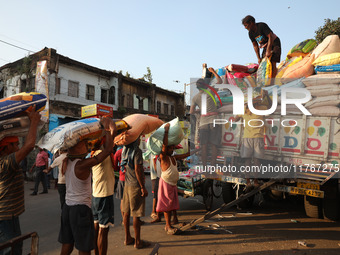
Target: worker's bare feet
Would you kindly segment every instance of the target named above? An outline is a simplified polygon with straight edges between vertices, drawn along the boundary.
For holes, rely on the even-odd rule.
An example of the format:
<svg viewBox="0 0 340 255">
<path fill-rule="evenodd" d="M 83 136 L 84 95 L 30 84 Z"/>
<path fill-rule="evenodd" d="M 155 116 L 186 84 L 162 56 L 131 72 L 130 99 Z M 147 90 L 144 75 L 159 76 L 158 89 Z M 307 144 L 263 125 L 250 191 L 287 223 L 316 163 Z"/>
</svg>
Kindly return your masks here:
<svg viewBox="0 0 340 255">
<path fill-rule="evenodd" d="M 130 245 L 134 243 L 135 243 L 135 239 L 131 237 L 128 238 L 128 239 L 124 241 L 124 245 Z"/>
</svg>

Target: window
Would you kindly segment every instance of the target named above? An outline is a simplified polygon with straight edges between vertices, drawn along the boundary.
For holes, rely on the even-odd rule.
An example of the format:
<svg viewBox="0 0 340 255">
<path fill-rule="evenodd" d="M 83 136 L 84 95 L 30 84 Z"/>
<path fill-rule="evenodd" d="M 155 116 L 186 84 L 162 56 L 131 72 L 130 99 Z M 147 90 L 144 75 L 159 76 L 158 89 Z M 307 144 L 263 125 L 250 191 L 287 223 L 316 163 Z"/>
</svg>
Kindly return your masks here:
<svg viewBox="0 0 340 255">
<path fill-rule="evenodd" d="M 60 94 L 60 84 L 61 86 L 60 82 L 61 84 L 61 79 L 60 78 L 56 78 L 56 79 L 55 94 L 58 95 L 56 94 Z"/>
<path fill-rule="evenodd" d="M 20 91 L 23 92 L 28 92 L 28 90 L 26 86 L 27 86 L 26 83 L 26 79 L 24 79 L 20 81 L 20 88 L 21 86 Z"/>
<path fill-rule="evenodd" d="M 171 105 L 171 116 L 175 116 L 175 109 L 174 105 Z"/>
<path fill-rule="evenodd" d="M 144 98 L 143 103 L 143 110 L 145 111 L 149 111 L 149 98 Z"/>
<path fill-rule="evenodd" d="M 95 87 L 92 85 L 86 85 L 86 99 L 89 100 L 95 100 Z"/>
<path fill-rule="evenodd" d="M 161 113 L 161 102 L 157 101 L 157 107 L 156 111 L 157 113 Z"/>
<path fill-rule="evenodd" d="M 101 102 L 103 103 L 107 103 L 108 101 L 108 90 L 104 89 L 101 89 Z"/>
<path fill-rule="evenodd" d="M 169 105 L 165 103 L 163 104 L 164 106 L 164 114 L 168 115 L 169 113 L 168 109 L 169 107 L 168 108 Z"/>
<path fill-rule="evenodd" d="M 75 97 L 79 98 L 79 82 L 68 81 L 68 96 Z"/>
<path fill-rule="evenodd" d="M 108 103 L 114 105 L 115 103 L 115 88 L 116 87 L 112 86 L 109 91 L 109 97 L 108 101 L 109 99 Z"/>
<path fill-rule="evenodd" d="M 139 98 L 140 100 L 139 96 L 138 96 L 135 94 L 133 94 L 133 108 L 135 109 L 139 109 Z"/>
</svg>

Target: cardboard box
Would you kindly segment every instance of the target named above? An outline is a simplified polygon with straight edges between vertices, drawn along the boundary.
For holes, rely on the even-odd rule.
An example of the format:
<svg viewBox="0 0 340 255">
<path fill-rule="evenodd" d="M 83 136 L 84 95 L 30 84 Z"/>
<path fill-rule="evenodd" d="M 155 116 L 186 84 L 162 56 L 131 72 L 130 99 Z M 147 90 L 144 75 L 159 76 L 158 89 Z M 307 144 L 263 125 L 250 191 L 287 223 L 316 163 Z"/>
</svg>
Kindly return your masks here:
<svg viewBox="0 0 340 255">
<path fill-rule="evenodd" d="M 94 117 L 107 116 L 111 118 L 113 118 L 113 108 L 111 107 L 99 104 L 92 104 L 94 105 L 83 106 L 81 109 L 81 117 L 83 118 Z"/>
</svg>

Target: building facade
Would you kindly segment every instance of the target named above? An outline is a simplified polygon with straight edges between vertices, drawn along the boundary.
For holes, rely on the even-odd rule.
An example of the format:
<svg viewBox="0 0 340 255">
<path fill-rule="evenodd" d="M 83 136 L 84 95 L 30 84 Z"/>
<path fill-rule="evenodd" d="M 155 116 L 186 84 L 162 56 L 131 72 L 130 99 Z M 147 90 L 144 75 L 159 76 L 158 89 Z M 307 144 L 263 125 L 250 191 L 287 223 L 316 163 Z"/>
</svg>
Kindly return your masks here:
<svg viewBox="0 0 340 255">
<path fill-rule="evenodd" d="M 59 54 L 54 49 L 48 48 L 44 49 L 27 57 L 0 67 L 0 98 L 7 97 L 22 92 L 28 92 L 35 91 L 35 74 L 38 61 L 46 61 L 47 65 L 47 77 L 49 105 L 49 130 L 57 126 L 76 119 L 80 119 L 82 106 L 100 103 L 113 108 L 114 118 L 122 118 L 130 114 L 137 113 L 156 115 L 164 121 L 168 121 L 176 117 L 183 118 L 185 113 L 184 104 L 184 95 L 160 88 L 155 85 L 139 80 L 130 78 L 118 73 L 97 68 L 80 62 Z"/>
</svg>

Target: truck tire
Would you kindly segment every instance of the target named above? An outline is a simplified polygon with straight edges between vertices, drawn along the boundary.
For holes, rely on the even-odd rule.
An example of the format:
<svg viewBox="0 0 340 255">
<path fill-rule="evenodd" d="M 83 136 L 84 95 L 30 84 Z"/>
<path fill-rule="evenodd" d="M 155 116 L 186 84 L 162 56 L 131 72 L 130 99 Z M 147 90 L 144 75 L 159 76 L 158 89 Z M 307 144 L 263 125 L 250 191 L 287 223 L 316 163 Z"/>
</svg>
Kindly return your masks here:
<svg viewBox="0 0 340 255">
<path fill-rule="evenodd" d="M 323 188 L 324 193 L 323 206 L 323 212 L 324 218 L 333 221 L 338 221 L 340 218 L 340 200 L 339 187 L 338 180 L 330 180 L 324 184 L 322 190 Z"/>
<path fill-rule="evenodd" d="M 222 185 L 222 195 L 224 203 L 227 204 L 232 201 L 235 200 L 236 196 L 236 195 L 233 189 L 232 184 L 232 183 L 223 182 Z"/>
<path fill-rule="evenodd" d="M 203 184 L 203 202 L 207 211 L 211 211 L 213 202 L 213 180 L 211 180 L 207 179 Z"/>
<path fill-rule="evenodd" d="M 273 201 L 279 201 L 283 200 L 284 195 L 282 194 L 285 194 L 281 191 L 273 190 L 268 190 L 267 194 L 269 199 Z"/>
<path fill-rule="evenodd" d="M 304 199 L 304 206 L 305 212 L 308 217 L 315 218 L 323 218 L 322 215 L 322 200 L 319 198 L 307 196 L 305 194 Z"/>
</svg>

